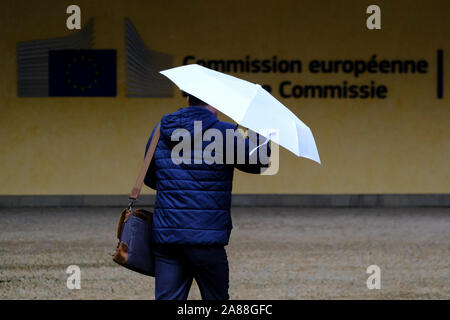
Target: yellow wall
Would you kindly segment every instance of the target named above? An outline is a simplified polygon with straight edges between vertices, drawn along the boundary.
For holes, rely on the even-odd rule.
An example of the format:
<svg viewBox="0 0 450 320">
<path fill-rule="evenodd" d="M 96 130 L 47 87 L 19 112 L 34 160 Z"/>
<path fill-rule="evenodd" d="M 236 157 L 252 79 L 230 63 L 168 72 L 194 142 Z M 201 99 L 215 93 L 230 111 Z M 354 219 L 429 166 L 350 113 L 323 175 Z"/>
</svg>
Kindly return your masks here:
<svg viewBox="0 0 450 320">
<path fill-rule="evenodd" d="M 125 98 L 125 69 L 124 18 L 129 17 L 148 46 L 155 50 L 173 54 L 177 66 L 187 54 L 205 58 L 241 59 L 248 55 L 257 58 L 269 58 L 274 55 L 288 59 L 369 59 L 375 53 L 378 59 L 426 59 L 430 64 L 427 74 L 366 74 L 356 79 L 352 75 L 276 74 L 237 74 L 251 81 L 276 85 L 284 79 L 306 84 L 339 83 L 345 80 L 358 83 L 374 81 L 388 86 L 388 99 L 280 99 L 313 130 L 322 162 L 321 166 L 282 150 L 279 174 L 271 176 L 236 175 L 234 192 L 242 193 L 450 193 L 450 92 L 448 88 L 450 69 L 450 1 L 375 1 L 382 9 L 382 31 L 368 31 L 365 26 L 365 8 L 374 1 L 341 0 L 243 1 L 98 1 L 28 1 L 8 0 L 0 3 L 1 52 L 0 103 L 0 194 L 124 194 L 129 192 L 137 174 L 146 141 L 152 128 L 162 115 L 182 107 L 184 102 L 177 92 L 174 99 L 148 98 Z M 81 6 L 83 26 L 90 17 L 94 17 L 94 49 L 109 48 L 118 50 L 118 96 L 114 98 L 17 98 L 16 42 L 70 35 L 65 26 L 65 8 L 73 2 Z M 444 50 L 446 82 L 442 101 L 436 98 L 436 51 L 439 47 Z"/>
</svg>

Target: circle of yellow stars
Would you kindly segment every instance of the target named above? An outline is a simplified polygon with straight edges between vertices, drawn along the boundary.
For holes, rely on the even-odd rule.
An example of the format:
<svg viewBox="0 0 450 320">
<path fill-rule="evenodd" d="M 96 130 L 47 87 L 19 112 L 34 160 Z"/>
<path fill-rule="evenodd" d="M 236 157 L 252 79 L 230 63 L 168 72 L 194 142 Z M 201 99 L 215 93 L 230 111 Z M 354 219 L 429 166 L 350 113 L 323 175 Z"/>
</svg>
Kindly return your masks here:
<svg viewBox="0 0 450 320">
<path fill-rule="evenodd" d="M 83 54 L 79 59 L 76 57 L 73 58 L 71 62 L 66 65 L 66 67 L 65 74 L 67 79 L 67 83 L 72 86 L 73 89 L 77 89 L 83 92 L 88 89 L 92 89 L 94 87 L 93 86 L 97 85 L 99 81 L 98 77 L 100 73 L 97 63 L 92 63 L 94 59 L 90 58 L 86 58 Z M 80 85 L 76 83 L 74 83 L 74 81 L 71 76 L 71 71 L 74 66 L 76 66 L 76 64 L 80 62 L 84 62 L 86 61 L 92 64 L 92 65 L 94 69 L 94 76 L 93 83 L 91 83 L 87 85 Z"/>
</svg>

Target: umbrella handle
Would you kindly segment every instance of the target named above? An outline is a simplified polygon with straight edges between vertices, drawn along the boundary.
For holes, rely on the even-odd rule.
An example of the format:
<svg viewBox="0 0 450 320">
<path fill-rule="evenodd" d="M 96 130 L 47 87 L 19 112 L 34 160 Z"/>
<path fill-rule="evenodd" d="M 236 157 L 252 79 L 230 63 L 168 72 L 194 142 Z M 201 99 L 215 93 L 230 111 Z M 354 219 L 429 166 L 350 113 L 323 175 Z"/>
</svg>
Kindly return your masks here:
<svg viewBox="0 0 450 320">
<path fill-rule="evenodd" d="M 252 149 L 249 154 L 250 156 L 259 148 L 263 146 L 268 143 L 271 138 L 271 136 L 275 134 L 276 132 L 277 131 L 273 131 L 269 132 L 268 136 L 265 141 L 261 144 Z"/>
</svg>

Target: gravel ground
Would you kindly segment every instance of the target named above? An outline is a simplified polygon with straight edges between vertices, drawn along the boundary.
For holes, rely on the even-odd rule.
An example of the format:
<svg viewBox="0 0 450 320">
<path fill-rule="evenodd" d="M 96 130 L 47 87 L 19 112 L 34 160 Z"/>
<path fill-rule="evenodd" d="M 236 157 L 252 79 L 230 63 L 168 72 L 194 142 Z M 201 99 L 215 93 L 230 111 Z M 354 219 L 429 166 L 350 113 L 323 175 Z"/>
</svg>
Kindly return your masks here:
<svg viewBox="0 0 450 320">
<path fill-rule="evenodd" d="M 289 208 L 234 208 L 232 212 L 234 225 L 230 244 L 227 248 L 230 264 L 230 298 L 238 299 L 450 299 L 449 275 L 450 239 L 450 208 L 440 209 L 311 209 Z M 154 299 L 154 279 L 127 270 L 113 263 L 110 256 L 116 244 L 115 230 L 120 208 L 51 208 L 47 209 L 0 209 L 0 299 Z M 366 286 L 366 268 L 374 263 L 381 268 L 381 290 L 368 290 Z M 66 268 L 73 264 L 81 267 L 81 290 L 69 290 L 66 286 Z M 194 282 L 189 299 L 200 299 L 198 289 Z"/>
</svg>

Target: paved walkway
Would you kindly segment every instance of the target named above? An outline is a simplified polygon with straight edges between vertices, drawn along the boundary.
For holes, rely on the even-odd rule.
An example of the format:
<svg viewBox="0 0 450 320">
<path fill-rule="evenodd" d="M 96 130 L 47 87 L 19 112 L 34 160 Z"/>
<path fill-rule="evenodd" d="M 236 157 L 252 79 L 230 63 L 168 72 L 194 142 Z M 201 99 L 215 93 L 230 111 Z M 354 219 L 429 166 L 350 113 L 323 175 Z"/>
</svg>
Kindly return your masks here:
<svg viewBox="0 0 450 320">
<path fill-rule="evenodd" d="M 234 225 L 231 242 L 227 249 L 230 262 L 230 298 L 235 299 L 329 299 L 392 299 L 428 298 L 446 299 L 450 298 L 450 209 L 307 209 L 285 208 L 234 208 L 232 213 Z M 154 279 L 127 270 L 113 263 L 110 256 L 116 244 L 115 230 L 120 208 L 80 209 L 52 209 L 0 209 L 0 299 L 153 299 Z M 64 270 L 72 263 L 81 267 L 81 290 L 68 290 L 66 286 L 67 275 Z M 366 286 L 366 268 L 374 263 L 381 268 L 381 290 L 368 290 Z M 199 299 L 199 293 L 194 283 L 189 299 Z"/>
</svg>

